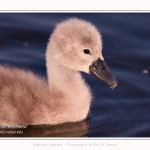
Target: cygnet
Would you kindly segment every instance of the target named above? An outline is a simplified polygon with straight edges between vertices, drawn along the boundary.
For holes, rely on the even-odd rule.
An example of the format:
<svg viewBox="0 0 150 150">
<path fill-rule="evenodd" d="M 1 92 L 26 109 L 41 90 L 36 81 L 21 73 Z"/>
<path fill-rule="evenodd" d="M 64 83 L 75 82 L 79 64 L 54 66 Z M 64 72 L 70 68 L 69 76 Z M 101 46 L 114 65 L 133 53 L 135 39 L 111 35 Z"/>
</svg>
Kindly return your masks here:
<svg viewBox="0 0 150 150">
<path fill-rule="evenodd" d="M 75 18 L 71 18 L 61 22 L 57 24 L 53 32 L 50 37 L 49 41 L 47 45 L 46 54 L 46 62 L 48 82 L 47 80 L 36 75 L 30 71 L 10 67 L 6 66 L 0 66 L 0 125 L 6 126 L 27 125 L 34 125 L 49 124 L 53 125 L 68 122 L 76 122 L 81 121 L 87 118 L 92 100 L 92 93 L 90 88 L 82 77 L 80 72 L 84 72 L 89 74 L 93 74 L 105 82 L 111 87 L 113 88 L 117 86 L 117 81 L 106 64 L 102 55 L 102 40 L 101 35 L 97 28 L 91 23 L 87 21 L 81 19 Z"/>
</svg>

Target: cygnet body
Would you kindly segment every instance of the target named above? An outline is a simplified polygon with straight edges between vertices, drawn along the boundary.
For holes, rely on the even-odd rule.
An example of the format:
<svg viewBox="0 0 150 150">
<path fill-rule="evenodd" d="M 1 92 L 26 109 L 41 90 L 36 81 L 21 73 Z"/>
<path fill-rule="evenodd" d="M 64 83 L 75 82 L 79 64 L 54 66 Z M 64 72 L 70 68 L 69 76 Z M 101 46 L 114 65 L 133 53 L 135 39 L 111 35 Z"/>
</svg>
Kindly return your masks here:
<svg viewBox="0 0 150 150">
<path fill-rule="evenodd" d="M 9 125 L 27 125 L 50 124 L 58 124 L 66 122 L 75 122 L 84 120 L 88 116 L 89 110 L 91 104 L 92 98 L 91 90 L 82 77 L 80 72 L 90 73 L 94 74 L 105 82 L 111 87 L 115 87 L 117 83 L 116 79 L 110 71 L 108 67 L 104 61 L 102 54 L 102 41 L 101 36 L 99 32 L 95 26 L 89 22 L 80 19 L 74 18 L 69 19 L 61 22 L 57 25 L 52 34 L 48 43 L 46 53 L 46 64 L 47 70 L 48 82 L 29 71 L 4 66 L 0 66 L 0 125 L 8 126 Z"/>
</svg>

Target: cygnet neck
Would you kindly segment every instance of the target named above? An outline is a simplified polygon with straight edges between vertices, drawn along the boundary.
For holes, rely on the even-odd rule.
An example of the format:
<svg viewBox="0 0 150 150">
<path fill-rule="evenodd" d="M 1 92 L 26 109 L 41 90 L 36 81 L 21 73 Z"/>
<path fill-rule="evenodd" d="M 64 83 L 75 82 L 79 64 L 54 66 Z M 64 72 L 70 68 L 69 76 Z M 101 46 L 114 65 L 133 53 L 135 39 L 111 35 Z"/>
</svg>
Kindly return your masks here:
<svg viewBox="0 0 150 150">
<path fill-rule="evenodd" d="M 80 72 L 73 70 L 70 69 L 64 66 L 63 66 L 58 62 L 54 59 L 50 59 L 48 60 L 53 62 L 48 62 L 47 67 L 48 77 L 50 90 L 54 93 L 58 91 L 59 91 L 59 93 L 62 93 L 65 98 L 66 99 L 72 101 L 72 100 L 79 101 L 84 101 L 90 102 L 91 100 L 91 94 L 90 89 L 87 85 L 82 77 Z M 57 91 L 55 91 L 56 89 Z"/>
</svg>

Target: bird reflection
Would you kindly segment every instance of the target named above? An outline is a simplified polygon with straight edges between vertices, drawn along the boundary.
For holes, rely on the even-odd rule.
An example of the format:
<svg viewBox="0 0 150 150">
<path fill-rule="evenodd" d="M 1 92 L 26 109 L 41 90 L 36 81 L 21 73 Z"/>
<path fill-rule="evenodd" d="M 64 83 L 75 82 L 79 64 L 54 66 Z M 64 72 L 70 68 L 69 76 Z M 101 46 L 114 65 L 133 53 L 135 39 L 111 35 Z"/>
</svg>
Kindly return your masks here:
<svg viewBox="0 0 150 150">
<path fill-rule="evenodd" d="M 86 135 L 89 131 L 89 124 L 88 120 L 84 120 L 84 121 L 73 123 L 65 123 L 58 125 L 30 125 L 24 128 L 16 128 L 6 127 L 4 128 L 0 127 L 0 137 L 82 137 L 86 136 Z"/>
</svg>

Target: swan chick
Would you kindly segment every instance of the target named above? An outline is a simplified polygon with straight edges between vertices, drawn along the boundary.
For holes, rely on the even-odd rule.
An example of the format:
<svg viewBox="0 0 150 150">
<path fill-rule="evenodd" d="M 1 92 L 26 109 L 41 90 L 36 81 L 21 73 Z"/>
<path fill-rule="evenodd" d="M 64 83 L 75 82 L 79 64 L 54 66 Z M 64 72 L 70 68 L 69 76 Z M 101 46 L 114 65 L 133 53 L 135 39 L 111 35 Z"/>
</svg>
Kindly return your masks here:
<svg viewBox="0 0 150 150">
<path fill-rule="evenodd" d="M 0 66 L 0 125 L 8 126 L 23 125 L 29 125 L 52 124 L 50 125 L 60 124 L 66 122 L 76 122 L 84 120 L 88 116 L 91 103 L 92 99 L 92 95 L 91 90 L 82 77 L 80 72 L 84 72 L 89 74 L 93 74 L 105 82 L 111 87 L 113 88 L 117 86 L 117 80 L 111 72 L 104 60 L 102 53 L 102 40 L 101 35 L 97 28 L 91 23 L 81 19 L 75 18 L 71 18 L 57 24 L 53 32 L 50 37 L 49 41 L 47 45 L 46 54 L 46 62 L 48 82 L 44 79 L 34 74 L 30 71 L 20 69 L 16 68 L 12 68 L 7 66 Z"/>
</svg>

